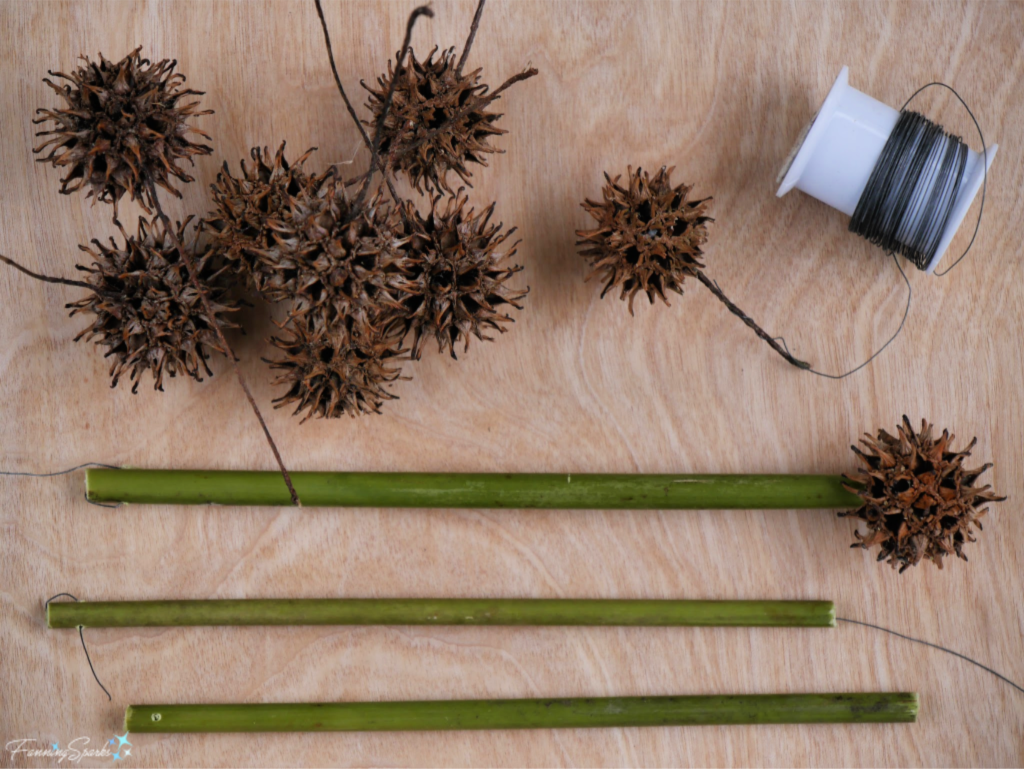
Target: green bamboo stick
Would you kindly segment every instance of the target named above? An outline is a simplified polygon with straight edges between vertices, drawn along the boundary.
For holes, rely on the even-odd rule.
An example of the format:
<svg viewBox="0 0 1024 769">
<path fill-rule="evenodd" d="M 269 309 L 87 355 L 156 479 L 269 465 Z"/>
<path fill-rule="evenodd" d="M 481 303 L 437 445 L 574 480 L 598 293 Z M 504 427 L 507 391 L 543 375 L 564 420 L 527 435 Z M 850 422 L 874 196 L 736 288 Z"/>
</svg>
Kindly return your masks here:
<svg viewBox="0 0 1024 769">
<path fill-rule="evenodd" d="M 545 474 L 359 473 L 295 472 L 290 475 L 304 506 L 367 507 L 559 509 L 754 509 L 849 508 L 860 505 L 859 497 L 844 489 L 841 475 L 731 475 Z M 278 472 L 159 470 L 90 468 L 86 470 L 86 492 L 88 500 L 101 503 L 260 505 L 285 506 L 292 504 L 287 488 Z"/>
<path fill-rule="evenodd" d="M 917 693 L 844 693 L 836 694 L 740 695 L 432 701 L 323 703 L 173 705 L 130 705 L 126 710 L 124 728 L 131 732 L 264 732 L 476 730 L 709 725 L 915 722 L 918 710 Z"/>
<path fill-rule="evenodd" d="M 46 609 L 49 628 L 250 625 L 489 625 L 512 626 L 757 626 L 825 627 L 836 625 L 834 607 L 831 601 L 713 601 L 689 600 L 496 599 L 259 599 L 251 600 L 192 600 L 50 603 Z"/>
</svg>

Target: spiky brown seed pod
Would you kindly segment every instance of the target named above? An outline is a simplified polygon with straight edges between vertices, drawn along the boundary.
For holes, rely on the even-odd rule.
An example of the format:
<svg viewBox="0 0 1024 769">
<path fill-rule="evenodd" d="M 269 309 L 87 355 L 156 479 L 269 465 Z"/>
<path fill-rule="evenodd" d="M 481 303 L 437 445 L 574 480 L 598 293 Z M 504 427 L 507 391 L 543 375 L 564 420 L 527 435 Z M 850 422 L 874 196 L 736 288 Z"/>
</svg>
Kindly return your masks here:
<svg viewBox="0 0 1024 769">
<path fill-rule="evenodd" d="M 864 467 L 857 473 L 846 477 L 852 484 L 845 487 L 860 496 L 864 503 L 859 509 L 839 514 L 859 518 L 867 523 L 868 534 L 855 533 L 858 540 L 852 547 L 882 546 L 878 561 L 886 560 L 901 572 L 927 558 L 941 568 L 943 556 L 954 554 L 967 561 L 962 549 L 967 542 L 975 542 L 972 526 L 983 529 L 979 520 L 987 511 L 986 503 L 1006 500 L 991 491 L 988 485 L 975 487 L 979 477 L 993 465 L 987 464 L 975 469 L 966 469 L 962 464 L 978 440 L 974 438 L 964 450 L 954 451 L 950 447 L 953 438 L 946 429 L 938 439 L 933 438 L 930 424 L 923 419 L 920 432 L 916 433 L 905 415 L 896 437 L 880 429 L 876 439 L 867 436 L 861 441 L 867 451 L 853 447 Z"/>
<path fill-rule="evenodd" d="M 581 255 L 591 263 L 592 271 L 587 279 L 596 275 L 605 283 L 602 298 L 613 288 L 621 286 L 620 298 L 628 301 L 631 315 L 635 296 L 643 290 L 653 305 L 656 295 L 668 304 L 667 292 L 683 293 L 683 284 L 686 277 L 703 268 L 701 249 L 708 237 L 707 224 L 713 220 L 706 215 L 711 198 L 692 200 L 687 198 L 693 186 L 683 184 L 673 187 L 669 179 L 674 168 L 663 167 L 653 178 L 639 167 L 635 172 L 629 167 L 627 186 L 619 185 L 619 175 L 613 179 L 606 173 L 602 201 L 585 200 L 582 206 L 597 222 L 597 228 L 576 231 Z"/>
<path fill-rule="evenodd" d="M 274 245 L 265 252 L 263 262 L 267 275 L 262 291 L 270 301 L 295 301 L 295 314 L 319 313 L 331 324 L 338 318 L 353 318 L 370 323 L 382 313 L 397 307 L 397 283 L 403 279 L 407 259 L 406 248 L 408 237 L 403 219 L 379 192 L 357 211 L 346 195 L 344 182 L 331 171 L 307 178 L 298 193 L 288 197 L 282 208 L 281 217 L 268 223 L 274 234 Z"/>
<path fill-rule="evenodd" d="M 271 161 L 269 149 L 256 147 L 251 150 L 252 167 L 248 166 L 244 160 L 240 161 L 241 176 L 233 177 L 226 162 L 211 187 L 216 208 L 203 222 L 204 230 L 209 234 L 211 244 L 220 249 L 234 271 L 245 276 L 257 291 L 263 292 L 266 285 L 277 275 L 275 229 L 285 213 L 289 198 L 297 195 L 305 188 L 308 178 L 302 167 L 315 148 L 311 148 L 292 164 L 285 157 L 285 144 L 283 141 Z"/>
<path fill-rule="evenodd" d="M 186 122 L 192 117 L 212 114 L 212 110 L 198 111 L 199 101 L 181 102 L 191 96 L 200 96 L 203 92 L 182 88 L 186 76 L 173 72 L 177 62 L 166 60 L 154 63 L 142 57 L 138 48 L 116 64 L 101 56 L 98 64 L 83 56 L 84 64 L 69 75 L 52 71 L 48 74 L 69 81 L 61 87 L 48 79 L 43 81 L 66 102 L 66 109 L 39 109 L 34 124 L 53 122 L 53 127 L 36 135 L 49 138 L 32 151 L 38 153 L 49 147 L 51 152 L 38 162 L 48 162 L 68 173 L 61 181 L 61 193 L 66 195 L 85 187 L 90 197 L 113 204 L 116 218 L 117 203 L 126 192 L 149 212 L 152 207 L 148 178 L 177 197 L 182 195 L 169 184 L 172 176 L 185 183 L 193 180 L 177 163 L 213 152 L 211 147 L 190 141 L 189 134 L 211 138 Z"/>
<path fill-rule="evenodd" d="M 271 343 L 283 353 L 284 358 L 266 361 L 280 373 L 273 385 L 287 387 L 287 392 L 274 401 L 277 408 L 295 403 L 294 415 L 306 411 L 303 422 L 312 417 L 333 418 L 379 412 L 383 401 L 398 398 L 385 388 L 400 377 L 401 369 L 393 365 L 405 352 L 396 338 L 386 336 L 374 328 L 359 323 L 326 325 L 317 314 L 290 318 L 284 329 L 285 337 L 271 337 Z"/>
<path fill-rule="evenodd" d="M 521 301 L 530 289 L 513 289 L 508 284 L 509 279 L 524 268 L 510 263 L 519 242 L 503 247 L 515 231 L 515 227 L 501 233 L 503 224 L 490 224 L 494 203 L 478 213 L 466 208 L 467 198 L 461 188 L 455 197 L 433 199 L 429 214 L 424 218 L 417 212 L 413 214 L 415 224 L 409 247 L 412 277 L 401 285 L 404 295 L 398 322 L 413 335 L 412 355 L 416 360 L 421 356 L 423 343 L 429 338 L 436 338 L 441 352 L 447 351 L 456 358 L 455 346 L 461 341 L 467 350 L 471 336 L 486 341 L 492 339 L 484 333 L 489 330 L 505 333 L 504 324 L 513 322 L 513 318 L 498 309 L 506 306 L 522 309 Z"/>
<path fill-rule="evenodd" d="M 480 82 L 481 68 L 465 75 L 459 72 L 454 49 L 444 50 L 435 60 L 436 46 L 424 61 L 419 61 L 412 50 L 408 50 L 406 62 L 396 74 L 389 60 L 387 73 L 377 78 L 377 90 L 361 83 L 369 94 L 368 106 L 374 118 L 365 124 L 374 128 L 382 112 L 393 80 L 397 78 L 392 103 L 381 131 L 380 151 L 383 156 L 392 158 L 394 167 L 407 174 L 412 185 L 418 190 L 453 192 L 446 179 L 451 170 L 467 185 L 472 175 L 466 164 L 475 163 L 486 166 L 485 154 L 503 152 L 489 144 L 491 137 L 507 132 L 494 125 L 502 114 L 487 111 L 498 93 L 489 94 L 487 85 Z"/>
<path fill-rule="evenodd" d="M 137 391 L 143 372 L 152 372 L 155 390 L 163 390 L 164 374 L 172 378 L 181 373 L 201 382 L 203 374 L 211 375 L 207 360 L 211 351 L 227 354 L 221 345 L 211 319 L 205 313 L 201 299 L 190 282 L 186 263 L 171 235 L 156 218 L 152 222 L 140 217 L 137 235 L 130 236 L 121 229 L 126 243 L 119 247 L 112 237 L 109 246 L 93 239 L 92 246 L 79 246 L 94 259 L 92 267 L 77 267 L 90 274 L 86 281 L 94 287 L 93 293 L 81 300 L 68 304 L 72 315 L 89 312 L 94 316 L 92 324 L 78 335 L 74 340 L 98 338 L 95 344 L 108 348 L 105 356 L 114 358 L 109 373 L 112 378 L 111 387 L 116 387 L 123 374 L 129 373 L 133 393 Z M 222 328 L 238 327 L 226 315 L 239 309 L 238 303 L 225 297 L 225 289 L 220 279 L 223 271 L 214 252 L 206 250 L 192 254 L 216 320 Z M 177 227 L 178 242 L 185 243 L 186 220 Z"/>
</svg>

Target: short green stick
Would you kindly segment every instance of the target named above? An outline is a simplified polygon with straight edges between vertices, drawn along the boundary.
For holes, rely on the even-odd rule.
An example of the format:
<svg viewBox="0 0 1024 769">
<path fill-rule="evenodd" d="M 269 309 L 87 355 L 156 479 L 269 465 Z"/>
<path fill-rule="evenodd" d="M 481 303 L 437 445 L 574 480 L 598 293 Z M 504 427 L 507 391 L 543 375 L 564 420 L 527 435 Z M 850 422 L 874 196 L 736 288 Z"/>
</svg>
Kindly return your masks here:
<svg viewBox="0 0 1024 769">
<path fill-rule="evenodd" d="M 843 693 L 839 694 L 798 694 L 532 699 L 324 703 L 172 705 L 130 705 L 126 711 L 124 728 L 131 732 L 304 732 L 331 731 L 410 731 L 578 728 L 708 725 L 914 722 L 919 708 L 916 693 Z"/>
<path fill-rule="evenodd" d="M 410 508 L 543 509 L 760 509 L 849 508 L 860 505 L 859 497 L 843 488 L 844 478 L 836 475 L 738 475 L 540 474 L 366 473 L 296 472 L 290 475 L 304 506 Z M 161 470 L 89 468 L 86 472 L 86 495 L 90 501 L 104 503 L 258 505 L 291 506 L 289 492 L 278 472 Z"/>
<path fill-rule="evenodd" d="M 255 599 L 247 600 L 122 601 L 118 602 L 51 602 L 46 609 L 49 628 L 251 625 L 483 625 L 506 626 L 734 626 L 827 627 L 835 625 L 834 605 L 829 601 L 715 601 L 691 600 L 490 599 Z"/>
</svg>

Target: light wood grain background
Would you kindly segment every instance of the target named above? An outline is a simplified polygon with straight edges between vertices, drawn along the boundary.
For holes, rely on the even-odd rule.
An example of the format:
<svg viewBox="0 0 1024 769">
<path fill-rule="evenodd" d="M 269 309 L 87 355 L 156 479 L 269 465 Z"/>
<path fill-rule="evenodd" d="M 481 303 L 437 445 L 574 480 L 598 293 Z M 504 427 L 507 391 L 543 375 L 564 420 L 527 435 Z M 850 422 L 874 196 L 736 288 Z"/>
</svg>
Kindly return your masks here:
<svg viewBox="0 0 1024 769">
<path fill-rule="evenodd" d="M 454 361 L 427 354 L 382 417 L 307 423 L 271 411 L 269 423 L 292 469 L 706 472 L 841 472 L 853 466 L 850 442 L 907 414 L 980 440 L 977 457 L 998 463 L 991 479 L 1011 500 L 993 510 L 968 564 L 924 565 L 901 576 L 850 545 L 854 525 L 827 512 L 570 512 L 98 508 L 84 502 L 82 476 L 0 479 L 0 739 L 105 740 L 120 724 L 125 704 L 149 702 L 288 701 L 687 693 L 915 690 L 922 696 L 920 721 L 902 726 L 794 726 L 424 734 L 137 736 L 127 765 L 1020 765 L 1024 760 L 1024 696 L 981 670 L 946 654 L 849 624 L 828 630 L 319 628 L 87 631 L 88 646 L 113 703 L 95 687 L 74 632 L 45 630 L 42 601 L 63 590 L 85 599 L 361 596 L 671 597 L 834 599 L 840 614 L 939 642 L 1024 681 L 1024 451 L 1022 311 L 1024 5 L 1008 3 L 688 3 L 494 2 L 487 9 L 471 60 L 494 86 L 530 62 L 542 73 L 502 99 L 505 153 L 477 173 L 473 198 L 519 229 L 530 297 L 511 333 Z M 855 86 L 894 106 L 931 79 L 955 85 L 1000 151 L 989 180 L 984 224 L 968 263 L 943 280 L 910 270 L 915 300 L 905 332 L 872 367 L 839 383 L 799 373 L 776 357 L 698 285 L 668 308 L 640 306 L 634 319 L 620 301 L 601 300 L 573 246 L 575 229 L 588 224 L 578 201 L 599 194 L 602 171 L 668 164 L 700 194 L 715 196 L 707 270 L 736 301 L 804 358 L 835 372 L 862 360 L 893 331 L 905 296 L 892 262 L 846 231 L 846 218 L 798 193 L 776 200 L 774 174 L 844 63 Z M 140 43 L 152 58 L 174 57 L 217 114 L 201 121 L 216 145 L 172 213 L 205 213 L 215 172 L 258 145 L 320 146 L 313 167 L 354 157 L 353 172 L 368 162 L 333 86 L 312 2 L 6 2 L 0 3 L 0 250 L 48 273 L 72 274 L 79 242 L 113 233 L 108 208 L 57 195 L 58 172 L 33 162 L 32 109 L 56 103 L 41 81 L 47 69 L 71 69 L 79 52 L 119 58 Z M 273 468 L 273 460 L 223 360 L 205 384 L 174 380 L 166 392 L 110 390 L 101 354 L 72 340 L 84 322 L 63 309 L 78 294 L 0 271 L 0 470 L 42 472 L 94 461 L 152 467 Z M 341 74 L 352 94 L 386 66 L 413 3 L 327 3 Z M 463 43 L 474 5 L 440 0 L 414 35 L 416 50 Z M 270 325 L 257 307 L 238 346 L 257 397 L 267 411 L 274 393 L 260 356 Z M 933 89 L 917 106 L 977 146 L 969 121 L 951 96 Z"/>
</svg>

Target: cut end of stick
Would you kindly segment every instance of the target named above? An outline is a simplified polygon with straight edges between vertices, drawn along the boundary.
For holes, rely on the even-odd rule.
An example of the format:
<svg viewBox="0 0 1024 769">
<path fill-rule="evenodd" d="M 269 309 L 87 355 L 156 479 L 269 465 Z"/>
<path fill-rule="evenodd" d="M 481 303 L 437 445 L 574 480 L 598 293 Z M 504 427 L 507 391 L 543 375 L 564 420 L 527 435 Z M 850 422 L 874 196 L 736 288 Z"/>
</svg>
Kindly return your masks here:
<svg viewBox="0 0 1024 769">
<path fill-rule="evenodd" d="M 85 471 L 85 497 L 88 502 L 95 503 L 99 500 L 96 499 L 95 493 L 92 487 L 92 478 L 88 468 Z"/>
</svg>

